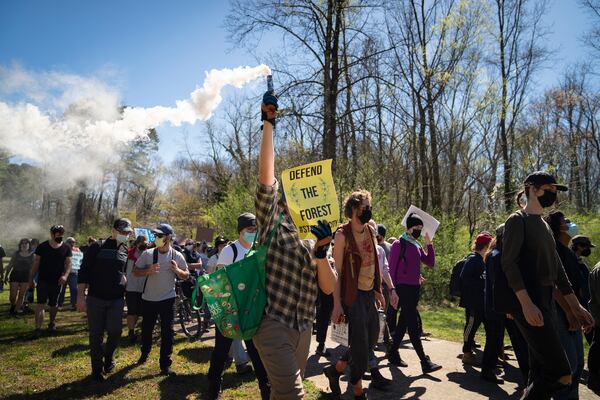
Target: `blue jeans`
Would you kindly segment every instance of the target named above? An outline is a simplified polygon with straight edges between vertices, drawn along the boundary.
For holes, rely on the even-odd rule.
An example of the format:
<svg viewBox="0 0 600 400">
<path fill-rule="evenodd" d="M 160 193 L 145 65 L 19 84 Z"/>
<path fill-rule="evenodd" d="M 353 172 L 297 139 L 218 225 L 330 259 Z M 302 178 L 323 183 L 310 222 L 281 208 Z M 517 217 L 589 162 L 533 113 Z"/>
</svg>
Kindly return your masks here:
<svg viewBox="0 0 600 400">
<path fill-rule="evenodd" d="M 78 276 L 77 272 L 71 272 L 68 277 L 67 281 L 59 297 L 58 303 L 59 307 L 62 307 L 64 303 L 66 288 L 68 285 L 70 293 L 70 302 L 71 306 L 75 306 L 77 301 L 77 280 Z"/>
<path fill-rule="evenodd" d="M 579 382 L 581 378 L 584 366 L 584 360 L 583 337 L 581 330 L 573 332 L 568 331 L 569 324 L 562 310 L 557 310 L 558 315 L 557 320 L 558 330 L 561 343 L 570 364 L 572 373 L 572 384 L 567 388 L 555 394 L 554 400 L 567 400 L 579 398 L 578 390 Z"/>
</svg>

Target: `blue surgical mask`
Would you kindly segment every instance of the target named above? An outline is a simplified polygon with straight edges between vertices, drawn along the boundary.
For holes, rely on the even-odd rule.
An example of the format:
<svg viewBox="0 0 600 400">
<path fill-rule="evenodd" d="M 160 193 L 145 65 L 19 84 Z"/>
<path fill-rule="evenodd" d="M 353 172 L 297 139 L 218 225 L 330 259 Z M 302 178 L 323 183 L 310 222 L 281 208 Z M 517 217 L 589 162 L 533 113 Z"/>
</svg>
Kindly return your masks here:
<svg viewBox="0 0 600 400">
<path fill-rule="evenodd" d="M 571 238 L 578 235 L 579 232 L 578 231 L 577 225 L 574 223 L 572 222 L 567 225 L 567 233 Z"/>
<path fill-rule="evenodd" d="M 124 244 L 128 242 L 130 236 L 126 235 L 117 234 L 116 239 L 117 243 L 120 244 Z"/>
<path fill-rule="evenodd" d="M 254 241 L 256 237 L 256 232 L 244 232 L 243 234 L 243 238 L 246 242 L 251 244 L 255 242 Z"/>
</svg>

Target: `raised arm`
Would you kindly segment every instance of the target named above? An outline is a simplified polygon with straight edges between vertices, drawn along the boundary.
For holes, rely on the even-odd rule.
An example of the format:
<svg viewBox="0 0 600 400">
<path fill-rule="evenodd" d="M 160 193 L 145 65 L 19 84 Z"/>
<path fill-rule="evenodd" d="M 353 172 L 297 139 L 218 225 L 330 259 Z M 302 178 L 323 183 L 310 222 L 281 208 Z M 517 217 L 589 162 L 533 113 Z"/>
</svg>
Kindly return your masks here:
<svg viewBox="0 0 600 400">
<path fill-rule="evenodd" d="M 278 110 L 277 97 L 271 92 L 267 92 L 263 97 L 263 101 L 261 108 L 263 124 L 262 137 L 259 156 L 259 182 L 264 185 L 268 186 L 272 186 L 275 182 L 274 150 L 273 133 L 274 125 Z"/>
</svg>

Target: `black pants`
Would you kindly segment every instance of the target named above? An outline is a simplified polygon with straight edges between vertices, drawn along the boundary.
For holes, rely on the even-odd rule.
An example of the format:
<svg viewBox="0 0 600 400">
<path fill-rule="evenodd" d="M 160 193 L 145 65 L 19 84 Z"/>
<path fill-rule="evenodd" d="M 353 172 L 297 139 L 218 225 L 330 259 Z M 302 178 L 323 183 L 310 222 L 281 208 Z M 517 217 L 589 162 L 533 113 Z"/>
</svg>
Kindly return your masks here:
<svg viewBox="0 0 600 400">
<path fill-rule="evenodd" d="M 376 346 L 379 332 L 379 316 L 375 304 L 375 300 L 373 291 L 362 291 L 358 290 L 355 302 L 349 307 L 343 307 L 348 318 L 349 340 L 350 383 L 354 385 L 360 381 L 368 368 L 369 356 Z"/>
<path fill-rule="evenodd" d="M 393 308 L 390 303 L 389 289 L 385 283 L 383 283 L 386 305 L 386 321 L 388 329 L 391 334 L 395 331 L 397 324 L 397 320 L 398 310 Z"/>
<path fill-rule="evenodd" d="M 152 345 L 152 335 L 158 316 L 160 316 L 161 330 L 160 359 L 160 369 L 166 369 L 172 364 L 171 357 L 173 346 L 173 334 L 174 306 L 175 298 L 171 298 L 165 300 L 156 302 L 152 301 L 143 300 L 142 305 L 142 345 L 141 350 L 143 355 L 150 353 Z"/>
<path fill-rule="evenodd" d="M 218 328 L 215 328 L 215 345 L 211 357 L 210 365 L 207 376 L 211 382 L 217 382 L 220 386 L 224 369 L 233 340 L 222 335 Z M 251 339 L 245 341 L 247 351 L 252 363 L 260 387 L 266 387 L 268 380 L 267 374 L 259 355 Z"/>
<path fill-rule="evenodd" d="M 596 326 L 593 331 L 593 336 L 592 343 L 589 349 L 588 358 L 588 368 L 591 379 L 597 382 L 600 382 L 600 327 Z"/>
<path fill-rule="evenodd" d="M 499 354 L 503 351 L 505 323 L 501 315 L 496 318 L 486 318 L 484 324 L 486 339 L 483 355 L 482 366 L 482 372 L 491 372 L 495 370 L 497 363 Z"/>
<path fill-rule="evenodd" d="M 318 301 L 316 317 L 316 341 L 320 344 L 324 344 L 326 340 L 328 328 L 333 308 L 333 295 L 326 295 L 319 287 L 318 297 Z"/>
<path fill-rule="evenodd" d="M 516 324 L 528 345 L 529 355 L 529 374 L 528 385 L 521 400 L 532 399 L 550 399 L 555 392 L 564 388 L 558 381 L 562 377 L 571 375 L 571 369 L 566 355 L 562 347 L 559 336 L 555 310 L 553 308 L 552 287 L 542 287 L 534 302 L 541 312 L 545 324 L 541 327 L 532 327 L 526 320 L 522 312 L 515 312 L 513 316 Z"/>
<path fill-rule="evenodd" d="M 504 322 L 506 331 L 508 333 L 522 376 L 524 385 L 527 385 L 529 377 L 529 352 L 528 345 L 513 319 L 506 318 Z"/>
<path fill-rule="evenodd" d="M 122 331 L 122 317 L 124 305 L 124 299 L 104 300 L 90 296 L 88 296 L 86 300 L 89 335 L 89 341 L 92 373 L 98 375 L 102 373 L 104 363 L 109 364 L 113 359 L 113 354 L 118 346 Z M 103 346 L 104 334 L 105 330 L 107 334 L 106 342 Z"/>
<path fill-rule="evenodd" d="M 475 336 L 481 324 L 484 323 L 485 325 L 484 311 L 466 308 L 465 313 L 466 320 L 463 335 L 463 353 L 468 353 L 474 351 L 475 347 Z"/>
<path fill-rule="evenodd" d="M 410 338 L 411 343 L 417 354 L 422 361 L 426 358 L 421 341 L 421 333 L 419 327 L 417 308 L 420 294 L 420 285 L 409 285 L 401 284 L 396 286 L 396 291 L 399 298 L 399 302 L 400 314 L 397 326 L 393 336 L 392 351 L 397 351 L 407 330 Z"/>
</svg>

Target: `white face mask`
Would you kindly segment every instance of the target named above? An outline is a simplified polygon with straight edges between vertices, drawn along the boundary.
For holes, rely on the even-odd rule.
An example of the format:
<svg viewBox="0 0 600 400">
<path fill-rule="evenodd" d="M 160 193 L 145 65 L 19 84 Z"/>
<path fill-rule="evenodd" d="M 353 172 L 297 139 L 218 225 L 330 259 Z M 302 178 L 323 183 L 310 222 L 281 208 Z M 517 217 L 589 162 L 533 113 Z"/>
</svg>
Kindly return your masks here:
<svg viewBox="0 0 600 400">
<path fill-rule="evenodd" d="M 193 245 L 186 245 L 185 247 L 188 251 L 192 251 L 193 247 Z"/>
</svg>

